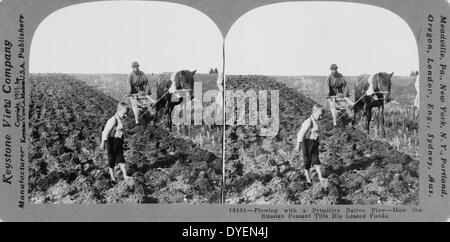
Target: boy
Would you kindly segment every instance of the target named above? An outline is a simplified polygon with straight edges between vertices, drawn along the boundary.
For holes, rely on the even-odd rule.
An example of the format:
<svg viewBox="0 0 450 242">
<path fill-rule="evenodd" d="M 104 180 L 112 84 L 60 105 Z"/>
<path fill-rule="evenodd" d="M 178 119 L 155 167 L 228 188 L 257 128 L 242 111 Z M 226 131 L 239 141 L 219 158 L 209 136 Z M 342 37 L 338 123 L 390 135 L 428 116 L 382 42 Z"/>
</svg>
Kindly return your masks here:
<svg viewBox="0 0 450 242">
<path fill-rule="evenodd" d="M 130 178 L 127 174 L 125 165 L 124 152 L 124 133 L 123 120 L 126 116 L 129 110 L 128 104 L 124 102 L 120 102 L 117 107 L 115 115 L 108 120 L 102 133 L 102 140 L 100 148 L 104 150 L 106 148 L 108 155 L 109 173 L 112 181 L 116 181 L 114 173 L 114 168 L 118 163 L 121 170 L 125 180 L 127 180 Z"/>
<path fill-rule="evenodd" d="M 298 152 L 300 152 L 300 147 L 303 152 L 303 160 L 304 162 L 303 169 L 308 183 L 311 183 L 310 172 L 311 166 L 314 167 L 318 175 L 320 181 L 326 180 L 322 176 L 321 170 L 321 165 L 319 159 L 319 150 L 318 152 L 319 144 L 319 131 L 318 122 L 323 118 L 324 110 L 323 106 L 319 104 L 315 104 L 312 109 L 312 113 L 310 117 L 303 122 L 299 132 L 297 136 L 297 143 L 295 149 Z"/>
</svg>

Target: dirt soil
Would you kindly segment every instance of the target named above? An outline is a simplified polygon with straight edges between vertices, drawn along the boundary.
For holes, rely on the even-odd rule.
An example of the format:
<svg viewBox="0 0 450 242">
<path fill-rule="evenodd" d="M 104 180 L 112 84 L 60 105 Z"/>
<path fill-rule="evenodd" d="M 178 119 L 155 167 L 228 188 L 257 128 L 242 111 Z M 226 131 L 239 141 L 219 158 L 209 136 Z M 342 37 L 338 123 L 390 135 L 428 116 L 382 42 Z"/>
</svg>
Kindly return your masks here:
<svg viewBox="0 0 450 242">
<path fill-rule="evenodd" d="M 297 133 L 303 121 L 309 117 L 313 101 L 269 77 L 259 76 L 230 76 L 227 82 L 227 89 L 253 90 L 279 90 L 280 106 L 280 127 L 278 135 L 273 137 L 260 137 L 258 126 L 228 126 L 226 130 L 226 177 L 227 203 L 236 204 L 318 204 L 322 205 L 339 204 L 383 204 L 387 205 L 410 204 L 418 204 L 418 161 L 398 151 L 388 144 L 380 141 L 375 141 L 359 130 L 349 126 L 333 127 L 329 110 L 320 124 L 320 158 L 322 165 L 322 170 L 327 181 L 319 182 L 315 173 L 312 186 L 307 183 L 301 168 L 302 164 L 294 150 Z"/>
<path fill-rule="evenodd" d="M 125 124 L 126 136 L 126 146 L 130 148 L 125 153 L 129 175 L 134 178 L 125 182 L 120 171 L 116 170 L 118 182 L 114 183 L 110 180 L 107 170 L 107 160 L 105 152 L 98 148 L 101 138 L 101 132 L 105 123 L 114 113 L 117 102 L 113 99 L 69 76 L 61 75 L 36 75 L 31 78 L 32 86 L 30 108 L 30 137 L 29 156 L 30 160 L 29 191 L 31 203 L 62 203 L 66 204 L 93 203 L 216 203 L 220 202 L 222 158 L 202 149 L 187 139 L 175 138 L 166 130 L 147 122 L 137 126 L 132 122 L 133 117 L 129 117 Z"/>
</svg>

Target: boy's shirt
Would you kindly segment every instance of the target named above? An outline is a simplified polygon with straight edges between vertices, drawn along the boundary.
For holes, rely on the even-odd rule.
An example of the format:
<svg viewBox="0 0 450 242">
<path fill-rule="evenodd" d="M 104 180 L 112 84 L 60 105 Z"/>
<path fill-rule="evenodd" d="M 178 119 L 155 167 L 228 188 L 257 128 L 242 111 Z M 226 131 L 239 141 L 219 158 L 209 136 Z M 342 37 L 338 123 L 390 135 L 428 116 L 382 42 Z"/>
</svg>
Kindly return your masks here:
<svg viewBox="0 0 450 242">
<path fill-rule="evenodd" d="M 317 140 L 319 135 L 319 131 L 317 121 L 312 117 L 307 118 L 302 124 L 300 129 L 297 135 L 297 143 L 301 142 L 305 139 Z M 308 133 L 309 130 L 309 134 Z"/>
<path fill-rule="evenodd" d="M 116 114 L 108 120 L 102 133 L 102 141 L 107 141 L 109 137 L 122 138 L 123 138 L 123 123 L 121 118 Z"/>
</svg>

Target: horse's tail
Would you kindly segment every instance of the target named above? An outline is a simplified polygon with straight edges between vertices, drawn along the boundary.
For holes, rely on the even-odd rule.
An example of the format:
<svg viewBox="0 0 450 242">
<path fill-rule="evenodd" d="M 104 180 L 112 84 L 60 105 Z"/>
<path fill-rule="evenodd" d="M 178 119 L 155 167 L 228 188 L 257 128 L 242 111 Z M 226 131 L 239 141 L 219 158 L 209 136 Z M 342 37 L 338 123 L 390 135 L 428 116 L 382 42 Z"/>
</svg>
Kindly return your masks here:
<svg viewBox="0 0 450 242">
<path fill-rule="evenodd" d="M 365 85 L 367 81 L 366 79 L 366 75 L 361 75 L 357 77 L 355 84 L 355 99 L 356 97 L 355 101 L 361 97 L 365 92 Z"/>
<path fill-rule="evenodd" d="M 167 91 L 166 89 L 167 83 L 170 79 L 170 73 L 162 73 L 158 76 L 156 86 L 157 84 L 157 99 L 161 98 Z"/>
<path fill-rule="evenodd" d="M 160 73 L 162 74 L 158 75 L 156 83 L 156 96 L 157 96 L 155 105 L 154 105 L 157 112 L 159 112 L 165 105 L 165 99 L 166 97 L 164 96 L 167 91 L 165 86 L 170 77 L 170 74 L 166 73 Z"/>
<path fill-rule="evenodd" d="M 361 100 L 365 94 L 365 79 L 366 75 L 362 75 L 358 76 L 355 83 L 354 94 L 354 100 L 355 104 L 354 105 L 355 109 L 362 106 L 362 102 Z"/>
</svg>

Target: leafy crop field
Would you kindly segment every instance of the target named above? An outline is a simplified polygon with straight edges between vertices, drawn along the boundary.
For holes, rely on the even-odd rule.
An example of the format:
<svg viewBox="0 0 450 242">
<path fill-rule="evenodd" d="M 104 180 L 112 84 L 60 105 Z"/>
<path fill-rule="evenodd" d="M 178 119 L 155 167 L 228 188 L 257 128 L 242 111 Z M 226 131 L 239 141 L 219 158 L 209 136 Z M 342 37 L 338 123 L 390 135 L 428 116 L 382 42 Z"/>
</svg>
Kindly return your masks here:
<svg viewBox="0 0 450 242">
<path fill-rule="evenodd" d="M 165 130 L 151 124 L 134 125 L 133 118 L 129 118 L 125 124 L 127 145 L 130 149 L 126 151 L 125 158 L 128 162 L 128 170 L 133 179 L 127 182 L 123 181 L 121 173 L 116 170 L 119 181 L 116 185 L 111 182 L 107 173 L 106 154 L 98 148 L 104 123 L 114 114 L 117 100 L 87 85 L 73 76 L 65 75 L 31 75 L 30 130 L 30 139 L 29 154 L 30 166 L 29 191 L 31 203 L 62 203 L 66 204 L 77 203 L 215 203 L 220 202 L 222 158 L 200 147 L 190 140 L 173 136 Z"/>
<path fill-rule="evenodd" d="M 414 109 L 413 104 L 416 93 L 414 86 L 415 77 L 407 76 L 394 76 L 392 82 L 392 92 L 391 96 L 394 100 L 386 105 L 385 112 L 386 138 L 380 138 L 380 130 L 377 126 L 376 122 L 371 122 L 371 137 L 380 141 L 387 142 L 396 148 L 396 149 L 409 155 L 415 159 L 418 159 L 419 150 L 418 127 L 417 119 L 413 115 Z M 275 76 L 274 79 L 297 91 L 328 108 L 325 98 L 328 92 L 325 76 L 295 76 L 291 77 L 285 76 Z M 354 96 L 354 87 L 357 76 L 346 76 L 351 95 Z M 374 109 L 374 118 L 377 118 L 377 109 Z"/>
<path fill-rule="evenodd" d="M 316 176 L 312 186 L 306 183 L 297 154 L 294 150 L 296 136 L 302 122 L 309 116 L 314 100 L 278 81 L 278 78 L 259 76 L 229 76 L 226 83 L 228 89 L 280 90 L 280 131 L 276 137 L 263 137 L 258 135 L 259 131 L 258 126 L 227 126 L 225 142 L 226 176 L 227 203 L 238 204 L 378 204 L 394 205 L 418 203 L 418 161 L 385 142 L 378 140 L 374 140 L 358 129 L 347 127 L 333 128 L 329 112 L 321 123 L 321 133 L 320 158 L 327 181 L 319 183 Z"/>
</svg>

